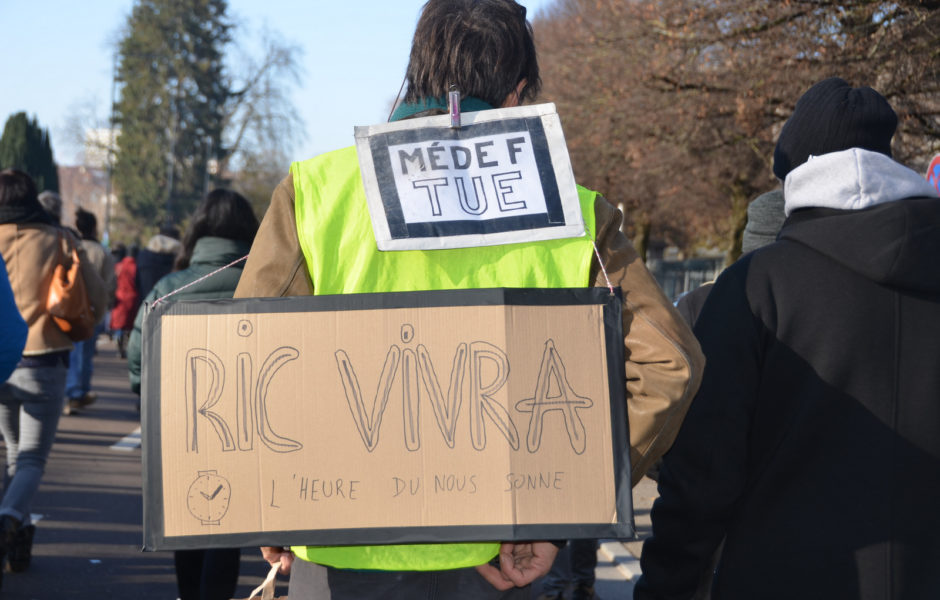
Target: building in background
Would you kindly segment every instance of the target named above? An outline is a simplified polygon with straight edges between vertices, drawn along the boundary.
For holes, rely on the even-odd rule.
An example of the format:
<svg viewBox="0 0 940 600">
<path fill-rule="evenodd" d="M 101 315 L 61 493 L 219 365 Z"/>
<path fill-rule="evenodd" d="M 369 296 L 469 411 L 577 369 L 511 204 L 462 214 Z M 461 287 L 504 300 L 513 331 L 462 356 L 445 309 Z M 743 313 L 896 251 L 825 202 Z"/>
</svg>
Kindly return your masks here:
<svg viewBox="0 0 940 600">
<path fill-rule="evenodd" d="M 95 214 L 99 228 L 98 235 L 100 240 L 107 245 L 106 233 L 114 219 L 117 206 L 117 196 L 109 183 L 108 147 L 113 135 L 115 140 L 119 132 L 106 128 L 86 129 L 82 155 L 82 164 L 77 166 L 59 166 L 58 173 L 60 184 L 60 194 L 63 200 L 62 220 L 65 225 L 74 226 L 74 221 L 76 208 L 80 207 Z"/>
</svg>

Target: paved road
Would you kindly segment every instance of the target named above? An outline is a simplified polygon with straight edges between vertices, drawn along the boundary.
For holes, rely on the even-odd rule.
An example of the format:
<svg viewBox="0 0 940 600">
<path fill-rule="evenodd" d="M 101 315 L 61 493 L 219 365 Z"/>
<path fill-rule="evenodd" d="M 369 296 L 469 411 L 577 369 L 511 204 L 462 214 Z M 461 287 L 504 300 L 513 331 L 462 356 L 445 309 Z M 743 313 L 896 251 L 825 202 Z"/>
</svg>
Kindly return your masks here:
<svg viewBox="0 0 940 600">
<path fill-rule="evenodd" d="M 170 600 L 177 598 L 171 553 L 141 553 L 142 535 L 141 463 L 139 419 L 134 395 L 128 389 L 125 362 L 118 357 L 114 343 L 101 337 L 92 386 L 99 396 L 98 402 L 79 413 L 63 417 L 42 485 L 31 509 L 39 516 L 32 567 L 24 574 L 5 573 L 0 598 L 7 600 L 99 600 L 103 599 Z M 640 572 L 631 550 L 638 553 L 638 546 L 606 540 L 599 553 L 597 593 L 604 600 L 632 597 L 632 578 Z M 245 598 L 268 570 L 256 548 L 243 550 L 238 595 Z M 648 508 L 656 491 L 651 482 L 645 482 L 634 491 L 639 532 L 648 531 Z M 278 586 L 278 593 L 286 595 L 286 584 Z"/>
</svg>

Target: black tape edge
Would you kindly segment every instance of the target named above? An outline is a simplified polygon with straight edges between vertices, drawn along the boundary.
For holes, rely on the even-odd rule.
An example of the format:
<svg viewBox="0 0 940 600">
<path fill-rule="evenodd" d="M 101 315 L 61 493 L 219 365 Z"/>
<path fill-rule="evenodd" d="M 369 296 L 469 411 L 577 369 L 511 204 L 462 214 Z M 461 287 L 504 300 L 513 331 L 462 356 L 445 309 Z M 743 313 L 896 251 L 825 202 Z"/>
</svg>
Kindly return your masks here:
<svg viewBox="0 0 940 600">
<path fill-rule="evenodd" d="M 604 524 L 589 523 L 577 524 L 478 525 L 474 526 L 385 528 L 292 531 L 194 536 L 160 537 L 156 546 L 144 550 L 180 550 L 213 547 L 289 546 L 294 545 L 324 545 L 328 546 L 484 542 L 518 540 L 573 539 L 617 539 L 628 540 L 634 537 L 632 522 L 628 524 L 620 522 Z M 420 537 L 422 541 L 415 542 L 414 537 Z"/>
<path fill-rule="evenodd" d="M 143 551 L 273 545 L 347 545 L 509 540 L 600 538 L 607 539 L 634 539 L 636 534 L 633 511 L 627 415 L 626 410 L 624 353 L 622 326 L 622 292 L 618 286 L 612 295 L 608 288 L 501 288 L 266 298 L 200 300 L 162 302 L 145 313 L 142 337 L 145 358 L 160 348 L 162 338 L 160 318 L 165 315 L 228 314 L 270 312 L 296 312 L 461 306 L 512 305 L 547 306 L 582 304 L 601 304 L 603 311 L 611 417 L 617 521 L 607 524 L 484 525 L 474 526 L 347 529 L 167 537 L 164 528 L 162 456 L 160 450 L 160 377 L 148 368 L 142 380 L 142 467 L 157 477 L 149 478 L 143 474 Z M 377 535 L 374 539 L 363 534 L 364 530 Z M 617 422 L 625 423 L 618 431 Z"/>
</svg>

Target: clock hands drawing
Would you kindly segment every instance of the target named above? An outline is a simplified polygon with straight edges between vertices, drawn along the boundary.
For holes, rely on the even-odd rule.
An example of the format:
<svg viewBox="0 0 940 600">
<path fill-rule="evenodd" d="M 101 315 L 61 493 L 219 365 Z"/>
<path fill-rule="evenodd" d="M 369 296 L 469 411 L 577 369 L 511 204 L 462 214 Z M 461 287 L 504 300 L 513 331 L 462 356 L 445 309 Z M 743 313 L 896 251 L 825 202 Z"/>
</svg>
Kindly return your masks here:
<svg viewBox="0 0 940 600">
<path fill-rule="evenodd" d="M 212 500 L 223 490 L 225 486 L 221 484 L 213 491 L 211 495 L 206 494 L 200 490 L 201 495 L 208 500 Z"/>
<path fill-rule="evenodd" d="M 197 476 L 188 489 L 187 498 L 187 506 L 191 514 L 204 525 L 218 525 L 228 510 L 231 497 L 231 486 L 228 480 L 218 474 L 216 470 L 197 471 Z"/>
</svg>

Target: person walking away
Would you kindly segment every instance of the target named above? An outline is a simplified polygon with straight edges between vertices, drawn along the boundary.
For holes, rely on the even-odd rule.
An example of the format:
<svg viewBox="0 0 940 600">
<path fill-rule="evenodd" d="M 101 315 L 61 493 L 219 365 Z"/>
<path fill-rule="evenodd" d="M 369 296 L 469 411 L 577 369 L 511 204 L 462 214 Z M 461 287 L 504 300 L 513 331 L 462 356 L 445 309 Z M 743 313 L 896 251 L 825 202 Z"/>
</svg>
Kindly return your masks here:
<svg viewBox="0 0 940 600">
<path fill-rule="evenodd" d="M 157 300 L 172 294 L 164 301 L 231 298 L 242 273 L 244 262 L 240 262 L 176 293 L 182 287 L 198 280 L 248 254 L 258 228 L 258 222 L 248 201 L 236 192 L 224 189 L 216 189 L 211 192 L 198 207 L 186 232 L 175 265 L 176 271 L 165 276 L 157 282 L 144 300 L 144 306 L 150 306 Z M 240 549 L 226 549 L 175 551 L 174 558 L 180 600 L 229 600 L 234 596 L 239 571 Z M 140 395 L 141 355 L 141 331 L 146 308 L 138 311 L 128 347 L 128 365 L 131 388 Z"/>
<path fill-rule="evenodd" d="M 171 226 L 161 226 L 159 233 L 150 238 L 145 248 L 141 249 L 136 257 L 137 265 L 136 283 L 138 292 L 141 298 L 146 297 L 157 281 L 174 269 L 174 263 L 181 246 L 177 229 Z"/>
<path fill-rule="evenodd" d="M 91 381 L 93 369 L 93 358 L 96 352 L 97 339 L 104 329 L 106 312 L 98 316 L 99 321 L 96 325 L 94 334 L 90 339 L 76 342 L 70 355 L 66 382 L 64 414 L 68 415 L 95 402 L 97 395 L 91 391 Z M 116 287 L 115 266 L 112 256 L 97 240 L 97 220 L 94 214 L 78 207 L 75 217 L 75 225 L 81 237 L 81 244 L 91 264 L 104 283 L 107 296 L 107 305 L 111 306 L 114 300 Z"/>
<path fill-rule="evenodd" d="M 39 194 L 38 198 L 39 202 L 55 226 L 61 226 L 62 200 L 60 194 L 54 191 L 46 190 Z"/>
<path fill-rule="evenodd" d="M 70 267 L 72 258 L 63 249 L 63 236 L 72 237 L 68 231 L 55 226 L 38 201 L 35 185 L 29 175 L 21 171 L 10 169 L 0 171 L 0 253 L 5 261 L 16 304 L 28 328 L 27 340 L 21 359 L 8 380 L 0 386 L 0 428 L 6 447 L 3 496 L 0 500 L 0 572 L 6 560 L 12 572 L 21 572 L 29 568 L 35 526 L 30 523 L 30 504 L 39 486 L 49 452 L 53 443 L 62 408 L 67 365 L 72 343 L 54 322 L 46 307 L 47 296 L 56 266 Z M 103 283 L 88 263 L 87 255 L 77 240 L 71 240 L 77 252 L 90 303 L 96 314 L 103 314 L 106 307 L 106 295 Z"/>
<path fill-rule="evenodd" d="M 115 268 L 116 288 L 114 305 L 111 311 L 110 322 L 111 329 L 117 337 L 117 344 L 120 357 L 126 358 L 126 347 L 140 303 L 140 296 L 137 288 L 136 279 L 137 268 L 136 263 L 136 246 L 132 246 L 127 254 L 118 261 Z"/>
<path fill-rule="evenodd" d="M 608 286 L 600 264 L 606 266 L 612 285 L 624 288 L 624 337 L 627 380 L 625 384 L 634 485 L 670 444 L 697 387 L 702 364 L 697 343 L 619 228 L 622 214 L 594 191 L 578 188 L 583 221 L 593 225 L 585 236 L 570 239 L 431 251 L 379 252 L 375 244 L 355 148 L 345 148 L 292 165 L 289 176 L 274 191 L 235 297 L 258 297 L 500 287 L 567 287 Z M 288 597 L 306 599 L 433 598 L 529 598 L 531 582 L 547 573 L 558 550 L 552 541 L 507 542 L 331 547 L 266 547 L 261 551 L 270 562 L 290 571 Z M 524 7 L 511 0 L 430 0 L 423 8 L 415 32 L 407 75 L 408 92 L 391 119 L 446 113 L 448 90 L 454 85 L 462 94 L 461 112 L 513 107 L 536 96 L 540 83 L 535 45 Z M 539 258 L 504 260 L 509 256 L 524 256 L 523 248 Z"/>
<path fill-rule="evenodd" d="M 774 155 L 774 172 L 784 183 L 785 223 L 775 242 L 746 255 L 723 272 L 711 290 L 694 328 L 707 358 L 704 380 L 659 476 L 659 496 L 652 509 L 652 535 L 644 544 L 641 560 L 643 574 L 635 587 L 636 600 L 690 598 L 722 537 L 726 539 L 712 585 L 712 597 L 727 600 L 822 598 L 877 600 L 937 598 L 940 587 L 940 477 L 940 371 L 937 367 L 940 331 L 940 197 L 920 174 L 892 160 L 891 142 L 899 119 L 884 97 L 870 87 L 854 88 L 841 78 L 829 78 L 809 88 L 780 132 Z"/>
</svg>

